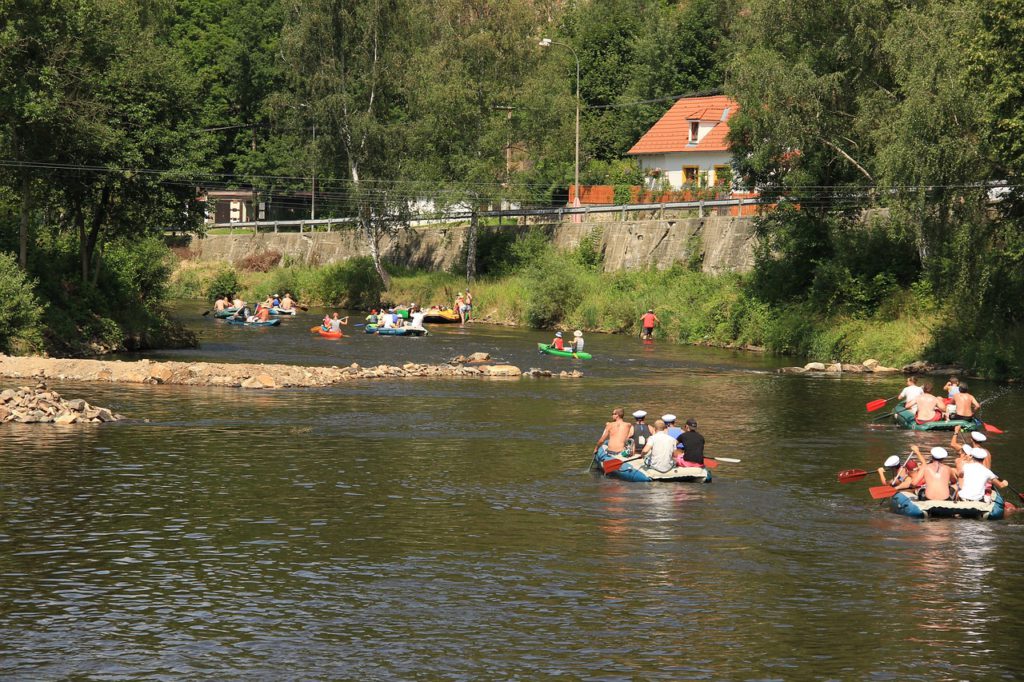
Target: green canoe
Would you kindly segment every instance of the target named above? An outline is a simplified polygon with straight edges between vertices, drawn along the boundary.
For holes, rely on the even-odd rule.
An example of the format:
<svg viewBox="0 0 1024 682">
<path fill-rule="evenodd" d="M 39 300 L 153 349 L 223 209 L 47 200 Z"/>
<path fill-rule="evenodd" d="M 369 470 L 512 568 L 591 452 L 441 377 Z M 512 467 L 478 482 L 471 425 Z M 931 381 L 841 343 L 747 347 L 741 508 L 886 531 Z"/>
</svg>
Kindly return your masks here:
<svg viewBox="0 0 1024 682">
<path fill-rule="evenodd" d="M 549 344 L 538 343 L 538 348 L 540 352 L 556 356 L 583 359 L 592 359 L 592 355 L 583 351 L 576 353 L 570 351 L 553 349 Z"/>
<path fill-rule="evenodd" d="M 967 420 L 944 420 L 929 422 L 922 424 L 917 423 L 913 412 L 905 408 L 900 402 L 894 410 L 894 416 L 897 423 L 900 428 L 918 431 L 953 431 L 957 425 L 964 431 L 971 431 L 981 429 L 981 424 L 977 419 Z"/>
</svg>

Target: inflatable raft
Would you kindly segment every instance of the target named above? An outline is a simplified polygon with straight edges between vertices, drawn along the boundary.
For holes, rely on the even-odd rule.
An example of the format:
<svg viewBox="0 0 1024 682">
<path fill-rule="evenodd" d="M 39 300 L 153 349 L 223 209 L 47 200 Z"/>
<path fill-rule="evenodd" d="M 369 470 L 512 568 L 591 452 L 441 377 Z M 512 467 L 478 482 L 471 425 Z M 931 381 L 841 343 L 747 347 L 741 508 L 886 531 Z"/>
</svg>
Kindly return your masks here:
<svg viewBox="0 0 1024 682">
<path fill-rule="evenodd" d="M 661 472 L 644 466 L 644 459 L 635 459 L 624 463 L 617 469 L 606 475 L 611 477 L 632 482 L 698 482 L 709 483 L 713 480 L 710 470 L 702 467 L 676 467 L 666 472 Z M 608 453 L 606 446 L 602 444 L 593 460 L 595 466 L 599 471 L 604 462 L 612 460 L 624 460 L 629 458 L 618 454 Z"/>
<path fill-rule="evenodd" d="M 237 312 L 237 308 L 230 307 L 220 311 L 214 311 L 214 317 L 219 319 L 223 319 L 229 317 L 233 315 Z"/>
<path fill-rule="evenodd" d="M 897 425 L 901 428 L 919 431 L 953 431 L 956 426 L 961 426 L 963 431 L 971 431 L 981 429 L 981 424 L 977 419 L 967 420 L 940 420 L 921 424 L 917 423 L 914 413 L 901 403 L 894 410 L 894 415 Z"/>
<path fill-rule="evenodd" d="M 314 332 L 325 338 L 335 339 L 341 338 L 345 335 L 340 331 L 334 331 L 323 329 L 321 326 L 320 328 L 316 328 Z"/>
<path fill-rule="evenodd" d="M 445 323 L 460 322 L 461 319 L 457 311 L 449 309 L 442 309 L 433 307 L 424 311 L 424 322 L 429 323 Z"/>
<path fill-rule="evenodd" d="M 551 355 L 562 357 L 568 357 L 582 359 L 592 359 L 592 355 L 583 351 L 575 352 L 555 349 L 548 344 L 538 343 L 538 348 L 540 352 Z"/>
<path fill-rule="evenodd" d="M 992 491 L 990 502 L 946 501 L 918 500 L 915 494 L 900 491 L 891 498 L 891 511 L 908 517 L 921 519 L 926 518 L 963 518 L 987 520 L 1001 520 L 1005 514 L 1005 501 L 997 491 Z"/>
<path fill-rule="evenodd" d="M 296 315 L 297 311 L 295 308 L 286 310 L 278 307 L 274 307 L 269 309 L 270 315 Z"/>
<path fill-rule="evenodd" d="M 365 328 L 365 333 L 370 334 L 377 334 L 382 336 L 386 335 L 391 336 L 421 336 L 427 333 L 427 329 L 412 327 L 388 328 L 380 327 L 368 324 Z"/>
<path fill-rule="evenodd" d="M 280 325 L 281 321 L 280 319 L 273 319 L 265 321 L 254 321 L 250 322 L 240 317 L 239 318 L 229 317 L 224 320 L 230 324 L 258 327 L 267 327 Z"/>
</svg>

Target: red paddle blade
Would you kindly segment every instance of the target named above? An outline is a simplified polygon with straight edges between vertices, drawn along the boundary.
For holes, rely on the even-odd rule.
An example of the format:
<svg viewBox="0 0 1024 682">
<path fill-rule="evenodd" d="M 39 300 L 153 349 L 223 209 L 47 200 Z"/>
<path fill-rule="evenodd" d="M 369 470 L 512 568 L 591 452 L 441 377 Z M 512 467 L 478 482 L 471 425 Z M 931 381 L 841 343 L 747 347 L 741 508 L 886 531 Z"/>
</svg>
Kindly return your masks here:
<svg viewBox="0 0 1024 682">
<path fill-rule="evenodd" d="M 704 460 L 704 468 L 716 468 L 720 465 L 717 461 L 706 458 Z"/>
<path fill-rule="evenodd" d="M 625 460 L 614 459 L 608 460 L 602 463 L 602 468 L 604 473 L 608 474 L 617 470 L 623 465 L 624 461 Z"/>
<path fill-rule="evenodd" d="M 1005 432 L 998 428 L 993 425 L 983 422 L 983 426 L 986 431 L 996 434 L 1002 434 Z"/>
<path fill-rule="evenodd" d="M 871 412 L 876 411 L 881 408 L 885 406 L 888 401 L 880 398 L 867 403 L 866 404 L 866 408 L 867 412 Z"/>
<path fill-rule="evenodd" d="M 884 485 L 882 486 L 877 486 L 869 488 L 869 491 L 873 499 L 880 499 L 892 497 L 897 491 L 891 486 Z"/>
<path fill-rule="evenodd" d="M 863 479 L 867 474 L 866 470 L 852 469 L 850 470 L 845 470 L 838 473 L 838 481 L 841 483 L 845 483 Z"/>
</svg>

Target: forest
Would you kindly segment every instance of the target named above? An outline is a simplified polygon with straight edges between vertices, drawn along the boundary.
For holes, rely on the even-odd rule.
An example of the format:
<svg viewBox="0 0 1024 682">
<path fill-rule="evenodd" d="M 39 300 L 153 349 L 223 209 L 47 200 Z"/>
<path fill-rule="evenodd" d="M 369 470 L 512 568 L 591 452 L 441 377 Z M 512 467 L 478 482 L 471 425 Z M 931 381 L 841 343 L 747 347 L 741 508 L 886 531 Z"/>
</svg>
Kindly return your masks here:
<svg viewBox="0 0 1024 682">
<path fill-rule="evenodd" d="M 315 176 L 318 217 L 353 216 L 373 253 L 373 269 L 386 289 L 394 269 L 375 250 L 383 233 L 401 227 L 414 200 L 485 207 L 504 201 L 549 206 L 573 178 L 577 64 L 581 115 L 580 181 L 584 184 L 637 184 L 640 173 L 624 152 L 681 96 L 720 91 L 740 103 L 730 133 L 737 181 L 771 198 L 780 208 L 760 216 L 757 267 L 731 285 L 729 297 L 776 328 L 744 324 L 743 338 L 780 352 L 845 355 L 852 340 L 826 331 L 855 326 L 926 338 L 920 353 L 932 360 L 957 362 L 991 377 L 1024 377 L 1024 231 L 1024 106 L 1024 6 L 1012 0 L 717 0 L 303 0 L 0 0 L 0 293 L 0 348 L 6 352 L 80 353 L 189 343 L 165 311 L 174 260 L 163 239 L 166 232 L 202 233 L 204 190 L 238 188 L 298 201 Z"/>
</svg>

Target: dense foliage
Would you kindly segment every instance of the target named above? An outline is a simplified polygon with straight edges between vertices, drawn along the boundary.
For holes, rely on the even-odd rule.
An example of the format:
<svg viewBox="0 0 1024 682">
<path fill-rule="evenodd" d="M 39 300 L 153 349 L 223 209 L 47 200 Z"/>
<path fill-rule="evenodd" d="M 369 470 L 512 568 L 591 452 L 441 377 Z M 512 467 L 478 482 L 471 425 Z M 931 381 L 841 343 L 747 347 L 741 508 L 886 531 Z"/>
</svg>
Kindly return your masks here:
<svg viewBox="0 0 1024 682">
<path fill-rule="evenodd" d="M 0 0 L 0 249 L 15 254 L 25 282 L 48 312 L 11 321 L 24 348 L 100 339 L 105 346 L 133 345 L 163 331 L 165 254 L 147 236 L 164 230 L 202 231 L 201 189 L 243 187 L 280 202 L 317 184 L 317 215 L 354 217 L 369 248 L 376 279 L 359 292 L 366 264 L 339 269 L 326 279 L 283 263 L 266 274 L 280 289 L 305 287 L 336 299 L 373 301 L 391 275 L 381 256 L 383 240 L 406 223 L 412 205 L 486 207 L 509 201 L 546 203 L 562 200 L 573 175 L 576 107 L 580 106 L 581 181 L 614 185 L 621 201 L 640 177 L 624 152 L 681 95 L 721 90 L 741 103 L 732 125 L 737 178 L 780 201 L 781 209 L 762 218 L 757 270 L 736 285 L 752 319 L 790 319 L 818 329 L 839 329 L 838 319 L 875 330 L 917 314 L 934 316 L 929 354 L 936 359 L 962 359 L 993 374 L 1024 375 L 1022 336 L 1024 168 L 1024 10 L 1013 0 L 838 0 L 832 3 L 792 0 L 270 0 Z M 595 317 L 581 282 L 597 276 L 600 254 L 588 245 L 563 263 L 544 250 L 543 234 L 520 240 L 475 230 L 465 254 L 465 275 L 551 280 L 576 298 L 552 307 L 549 292 L 524 285 L 517 303 L 535 325 Z M 811 353 L 801 337 L 763 328 L 756 336 L 772 347 Z M 22 280 L 4 277 L 5 295 Z M 993 204 L 992 183 L 1004 183 Z M 192 294 L 209 293 L 198 279 Z"/>
</svg>

